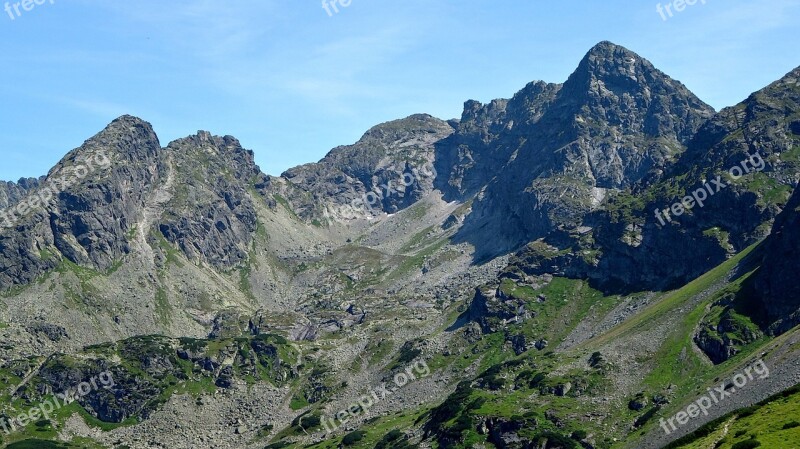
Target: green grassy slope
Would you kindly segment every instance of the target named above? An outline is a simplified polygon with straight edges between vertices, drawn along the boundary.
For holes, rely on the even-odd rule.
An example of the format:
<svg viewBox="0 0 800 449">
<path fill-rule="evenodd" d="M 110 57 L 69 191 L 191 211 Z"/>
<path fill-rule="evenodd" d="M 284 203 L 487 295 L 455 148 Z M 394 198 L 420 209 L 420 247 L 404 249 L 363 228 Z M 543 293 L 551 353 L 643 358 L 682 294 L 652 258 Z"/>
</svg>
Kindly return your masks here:
<svg viewBox="0 0 800 449">
<path fill-rule="evenodd" d="M 712 422 L 695 432 L 670 445 L 666 449 L 743 449 L 759 447 L 767 449 L 795 449 L 800 446 L 800 385 L 752 406 L 735 412 Z"/>
</svg>

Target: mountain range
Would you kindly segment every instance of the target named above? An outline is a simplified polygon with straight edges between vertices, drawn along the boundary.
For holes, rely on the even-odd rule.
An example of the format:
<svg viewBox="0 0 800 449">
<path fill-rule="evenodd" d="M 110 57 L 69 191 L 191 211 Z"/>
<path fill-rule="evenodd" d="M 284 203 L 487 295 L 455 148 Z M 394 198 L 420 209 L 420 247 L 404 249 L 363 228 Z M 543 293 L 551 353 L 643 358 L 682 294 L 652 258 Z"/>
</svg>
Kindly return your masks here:
<svg viewBox="0 0 800 449">
<path fill-rule="evenodd" d="M 18 423 L 0 438 L 9 447 L 170 448 L 577 448 L 746 447 L 793 448 L 800 444 L 800 426 L 789 418 L 800 409 L 800 286 L 800 67 L 731 107 L 717 111 L 638 54 L 608 41 L 592 48 L 563 85 L 533 81 L 509 99 L 465 103 L 461 119 L 442 120 L 423 113 L 372 127 L 357 143 L 332 149 L 320 162 L 295 167 L 276 177 L 264 174 L 237 138 L 203 132 L 163 145 L 149 122 L 124 115 L 68 154 L 45 176 L 0 184 L 0 422 Z M 730 388 L 737 373 L 760 361 L 770 372 L 670 433 L 661 424 L 715 387 Z M 22 424 L 16 417 L 105 372 L 114 377 L 113 387 L 94 389 L 58 411 Z"/>
</svg>

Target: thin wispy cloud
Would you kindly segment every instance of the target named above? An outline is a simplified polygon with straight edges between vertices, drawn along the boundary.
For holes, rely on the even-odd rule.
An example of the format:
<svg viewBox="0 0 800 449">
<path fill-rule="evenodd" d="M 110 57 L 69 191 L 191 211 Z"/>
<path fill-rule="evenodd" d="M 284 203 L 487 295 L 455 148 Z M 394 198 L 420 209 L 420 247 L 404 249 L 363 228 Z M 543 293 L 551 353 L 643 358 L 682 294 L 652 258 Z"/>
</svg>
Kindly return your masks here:
<svg viewBox="0 0 800 449">
<path fill-rule="evenodd" d="M 218 133 L 233 134 L 256 152 L 256 160 L 272 173 L 319 158 L 332 147 L 352 142 L 374 123 L 425 111 L 444 118 L 459 117 L 463 100 L 508 97 L 533 79 L 562 83 L 585 51 L 600 40 L 610 40 L 639 52 L 716 107 L 733 104 L 800 63 L 800 52 L 794 44 L 799 0 L 710 0 L 663 23 L 652 4 L 634 6 L 618 0 L 588 6 L 582 3 L 452 2 L 441 0 L 409 0 L 402 2 L 355 2 L 330 17 L 318 1 L 238 0 L 223 3 L 207 0 L 113 2 L 104 0 L 70 0 L 39 9 L 0 26 L 0 49 L 7 57 L 4 72 L 11 81 L 0 86 L 5 108 L 0 117 L 8 132 L 27 134 L 26 142 L 34 142 L 42 123 L 66 128 L 65 147 L 98 131 L 98 121 L 110 122 L 124 109 L 152 122 L 165 141 L 205 128 Z M 31 158 L 28 169 L 9 168 L 7 177 L 45 172 L 57 149 L 52 156 Z M 272 148 L 289 148 L 293 151 L 272 152 Z M 587 14 L 574 14 L 578 4 Z"/>
<path fill-rule="evenodd" d="M 130 106 L 101 100 L 82 99 L 63 97 L 57 97 L 52 99 L 57 102 L 78 110 L 101 117 L 118 116 L 126 114 L 132 108 Z"/>
<path fill-rule="evenodd" d="M 796 26 L 796 19 L 800 10 L 800 0 L 754 0 L 733 5 L 721 4 L 714 11 L 714 21 L 710 24 L 712 28 L 727 34 L 730 38 L 742 39 L 752 35 L 788 26 Z M 734 29 L 739 31 L 736 33 L 730 33 Z"/>
</svg>

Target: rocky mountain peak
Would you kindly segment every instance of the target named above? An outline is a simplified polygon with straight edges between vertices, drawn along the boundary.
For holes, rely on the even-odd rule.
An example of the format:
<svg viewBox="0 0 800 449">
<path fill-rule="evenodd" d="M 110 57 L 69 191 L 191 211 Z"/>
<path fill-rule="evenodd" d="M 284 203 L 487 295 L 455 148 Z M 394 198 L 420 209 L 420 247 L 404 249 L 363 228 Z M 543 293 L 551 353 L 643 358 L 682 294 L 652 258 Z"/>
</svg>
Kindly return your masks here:
<svg viewBox="0 0 800 449">
<path fill-rule="evenodd" d="M 605 82 L 614 82 L 628 89 L 635 89 L 638 75 L 654 70 L 653 65 L 635 53 L 623 47 L 607 42 L 602 42 L 591 49 L 583 58 L 576 69 L 565 84 L 568 90 L 575 89 L 577 93 L 595 88 L 598 80 Z"/>
<path fill-rule="evenodd" d="M 42 179 L 34 178 L 22 178 L 15 182 L 0 181 L 0 209 L 6 208 L 14 205 L 26 195 L 30 191 L 38 187 Z"/>
<path fill-rule="evenodd" d="M 605 66 L 624 65 L 630 63 L 630 59 L 641 59 L 641 57 L 634 52 L 620 45 L 615 44 L 609 41 L 602 41 L 590 49 L 585 56 L 581 64 L 587 63 L 594 68 Z"/>
<path fill-rule="evenodd" d="M 478 128 L 482 129 L 487 128 L 493 124 L 504 119 L 507 107 L 509 101 L 505 99 L 495 99 L 485 105 L 479 101 L 471 100 L 465 102 L 460 124 L 462 131 Z"/>
<path fill-rule="evenodd" d="M 376 141 L 382 144 L 391 144 L 400 139 L 407 139 L 416 140 L 427 135 L 435 135 L 443 131 L 447 132 L 450 127 L 447 123 L 442 120 L 427 114 L 415 114 L 408 117 L 379 124 L 368 130 L 359 141 L 359 143 L 374 142 Z"/>
<path fill-rule="evenodd" d="M 167 150 L 179 161 L 185 159 L 191 167 L 191 160 L 197 162 L 197 158 L 220 167 L 234 168 L 238 171 L 245 170 L 249 172 L 260 172 L 254 161 L 254 153 L 250 150 L 245 149 L 237 138 L 229 135 L 217 136 L 208 131 L 199 130 L 196 134 L 181 138 L 171 142 L 167 146 Z"/>
<path fill-rule="evenodd" d="M 196 134 L 185 137 L 174 141 L 176 143 L 191 144 L 199 146 L 204 145 L 229 147 L 234 148 L 241 148 L 241 143 L 235 137 L 227 135 L 225 136 L 215 136 L 210 131 L 198 130 Z"/>
<path fill-rule="evenodd" d="M 702 121 L 714 115 L 714 109 L 699 99 L 681 83 L 659 70 L 649 61 L 627 48 L 606 41 L 598 44 L 589 51 L 582 60 L 575 71 L 564 84 L 563 95 L 572 99 L 575 104 L 596 109 L 609 107 L 609 102 L 615 103 L 626 102 L 629 114 L 652 114 L 662 112 L 678 113 L 683 118 L 693 119 L 690 115 L 699 115 Z M 699 124 L 692 122 L 689 127 L 678 126 L 679 136 L 684 142 Z M 664 131 L 657 126 L 651 126 L 648 133 L 653 136 L 659 131 Z M 671 125 L 672 120 L 661 116 L 659 125 Z M 656 107 L 650 110 L 651 104 Z"/>
<path fill-rule="evenodd" d="M 71 152 L 52 170 L 50 174 L 63 168 L 65 164 L 74 163 L 86 158 L 101 155 L 109 158 L 114 163 L 119 164 L 128 162 L 134 165 L 139 165 L 144 160 L 158 157 L 161 146 L 158 138 L 151 124 L 139 118 L 129 115 L 123 115 L 113 121 L 101 131 L 87 141 L 80 147 Z"/>
<path fill-rule="evenodd" d="M 800 66 L 788 72 L 785 76 L 771 84 L 762 90 L 772 90 L 776 88 L 780 89 L 783 88 L 790 87 L 800 88 Z"/>
<path fill-rule="evenodd" d="M 379 204 L 373 204 L 370 208 L 376 212 L 394 213 L 411 205 L 432 190 L 435 173 L 433 169 L 435 145 L 455 131 L 452 124 L 426 114 L 416 114 L 405 118 L 380 124 L 367 131 L 359 141 L 352 145 L 337 147 L 327 154 L 319 163 L 307 164 L 288 170 L 281 176 L 289 182 L 288 189 L 280 194 L 288 199 L 297 215 L 308 220 L 337 214 L 326 211 L 348 205 L 367 196 L 380 198 Z M 425 173 L 414 178 L 409 186 L 397 186 L 406 174 Z"/>
<path fill-rule="evenodd" d="M 137 117 L 129 115 L 123 115 L 114 120 L 90 140 L 97 140 L 101 141 L 127 135 L 144 135 L 151 136 L 158 140 L 155 131 L 150 123 Z"/>
<path fill-rule="evenodd" d="M 626 48 L 607 42 L 602 42 L 590 50 L 564 84 L 531 83 L 499 109 L 468 102 L 464 119 L 474 116 L 483 120 L 462 120 L 458 133 L 448 141 L 443 165 L 457 166 L 447 181 L 451 191 L 471 193 L 487 186 L 484 194 L 474 204 L 475 213 L 467 219 L 462 235 L 479 246 L 489 236 L 504 236 L 504 251 L 522 242 L 541 237 L 555 226 L 573 227 L 588 213 L 601 204 L 609 191 L 627 188 L 651 176 L 658 176 L 677 159 L 699 127 L 714 114 L 713 108 L 703 102 L 684 86 L 657 69 L 648 61 Z M 502 166 L 505 176 L 493 177 Z"/>
<path fill-rule="evenodd" d="M 144 120 L 138 117 L 127 114 L 125 114 L 113 120 L 105 129 L 114 128 L 118 128 L 142 126 L 148 127 L 152 128 L 150 124 Z"/>
</svg>

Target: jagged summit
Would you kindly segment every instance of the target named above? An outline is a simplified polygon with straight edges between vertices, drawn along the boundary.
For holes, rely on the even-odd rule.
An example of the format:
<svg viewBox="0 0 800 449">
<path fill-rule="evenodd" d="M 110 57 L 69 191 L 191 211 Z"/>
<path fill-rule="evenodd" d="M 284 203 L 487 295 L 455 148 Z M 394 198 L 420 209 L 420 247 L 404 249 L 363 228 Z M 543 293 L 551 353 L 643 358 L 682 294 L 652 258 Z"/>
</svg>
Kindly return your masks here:
<svg viewBox="0 0 800 449">
<path fill-rule="evenodd" d="M 69 153 L 54 169 L 62 168 L 64 162 L 72 162 L 82 157 L 100 152 L 118 163 L 129 162 L 135 164 L 139 161 L 154 157 L 161 148 L 161 144 L 151 124 L 137 117 L 129 115 L 124 115 L 114 120 L 101 131 L 87 141 L 80 147 Z"/>
<path fill-rule="evenodd" d="M 124 136 L 144 136 L 153 137 L 157 142 L 158 139 L 152 125 L 148 122 L 140 118 L 130 115 L 124 115 L 115 119 L 100 132 L 91 139 L 101 140 L 111 138 L 124 138 Z"/>
<path fill-rule="evenodd" d="M 652 100 L 656 100 L 658 96 L 679 97 L 679 101 L 684 104 L 683 110 L 690 108 L 700 110 L 707 119 L 715 112 L 712 107 L 701 100 L 680 82 L 672 78 L 657 68 L 648 60 L 625 47 L 604 41 L 592 48 L 584 57 L 564 85 L 564 95 L 582 97 L 586 94 L 596 97 L 604 97 L 609 93 L 620 96 L 626 94 L 644 106 L 648 106 Z"/>
<path fill-rule="evenodd" d="M 769 85 L 763 89 L 752 94 L 755 95 L 762 92 L 786 88 L 786 87 L 800 89 L 800 65 L 787 73 L 782 77 Z"/>
<path fill-rule="evenodd" d="M 424 133 L 429 132 L 435 133 L 437 129 L 443 126 L 444 121 L 429 114 L 420 113 L 411 115 L 405 118 L 390 121 L 382 123 L 371 128 L 365 133 L 360 141 L 371 139 L 381 139 L 391 135 L 398 137 L 398 133 L 413 133 L 420 132 Z"/>
<path fill-rule="evenodd" d="M 210 131 L 198 130 L 195 134 L 176 139 L 168 144 L 166 148 L 180 153 L 179 149 L 189 147 L 193 149 L 200 148 L 204 148 L 209 156 L 235 157 L 240 153 L 244 153 L 248 155 L 249 159 L 253 159 L 253 152 L 243 148 L 240 141 L 235 137 L 230 135 L 220 136 L 212 134 Z"/>
<path fill-rule="evenodd" d="M 449 171 L 449 178 L 438 183 L 449 198 L 468 197 L 485 188 L 473 207 L 477 212 L 468 216 L 461 236 L 480 247 L 488 241 L 489 258 L 515 246 L 550 232 L 554 226 L 574 227 L 604 200 L 609 191 L 628 188 L 651 176 L 657 176 L 677 159 L 699 127 L 714 114 L 714 110 L 681 84 L 655 68 L 651 63 L 628 49 L 608 42 L 602 42 L 590 50 L 564 84 L 530 83 L 510 100 L 496 100 L 487 105 L 468 101 L 456 134 L 442 144 L 440 172 Z"/>
<path fill-rule="evenodd" d="M 590 49 L 585 56 L 585 59 L 617 59 L 621 57 L 640 57 L 636 53 L 623 46 L 614 43 L 609 41 L 601 41 Z"/>
<path fill-rule="evenodd" d="M 426 114 L 416 114 L 405 118 L 380 124 L 370 129 L 355 144 L 337 147 L 331 151 L 318 163 L 306 164 L 286 171 L 282 176 L 288 181 L 291 188 L 284 193 L 296 208 L 295 212 L 300 216 L 308 219 L 319 218 L 328 207 L 350 204 L 369 192 L 379 192 L 381 197 L 380 204 L 375 204 L 373 211 L 393 213 L 410 206 L 433 190 L 434 176 L 416 177 L 409 186 L 397 187 L 398 182 L 404 175 L 419 169 L 431 174 L 435 153 L 435 145 L 454 132 L 453 126 L 447 122 Z M 389 185 L 394 182 L 393 188 L 380 187 Z"/>
<path fill-rule="evenodd" d="M 589 51 L 580 62 L 577 68 L 570 78 L 574 82 L 578 80 L 586 81 L 592 78 L 614 75 L 636 79 L 638 71 L 650 71 L 655 69 L 651 63 L 634 52 L 624 47 L 606 41 L 598 44 Z"/>
<path fill-rule="evenodd" d="M 150 123 L 138 117 L 129 114 L 125 114 L 120 116 L 112 121 L 109 126 L 115 125 L 120 126 L 126 125 L 129 126 L 137 126 L 141 125 L 151 127 Z"/>
</svg>

